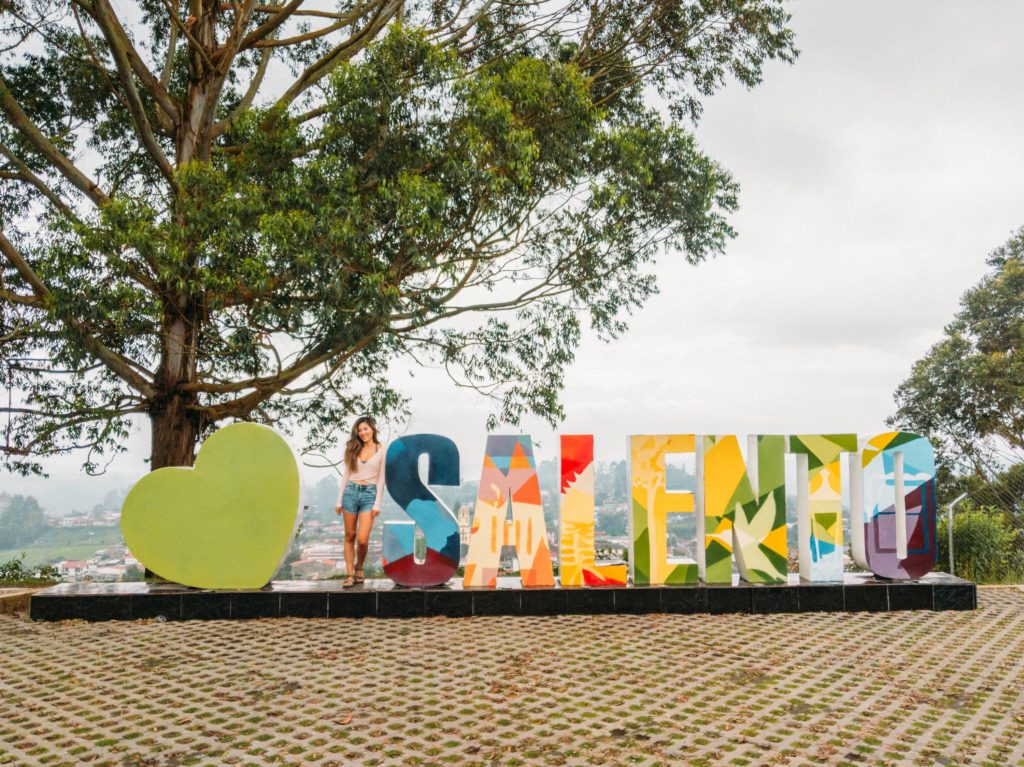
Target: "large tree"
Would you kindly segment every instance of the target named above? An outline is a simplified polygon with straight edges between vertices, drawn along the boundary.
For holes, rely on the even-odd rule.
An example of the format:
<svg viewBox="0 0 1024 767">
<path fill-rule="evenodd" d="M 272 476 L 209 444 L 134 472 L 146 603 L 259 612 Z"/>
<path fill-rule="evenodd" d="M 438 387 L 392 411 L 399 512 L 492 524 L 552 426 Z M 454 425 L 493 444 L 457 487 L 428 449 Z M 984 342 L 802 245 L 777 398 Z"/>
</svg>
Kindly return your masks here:
<svg viewBox="0 0 1024 767">
<path fill-rule="evenodd" d="M 720 251 L 731 232 L 725 216 L 736 207 L 736 186 L 728 174 L 698 149 L 691 131 L 704 99 L 731 77 L 752 87 L 769 59 L 793 60 L 795 53 L 782 0 L 361 0 L 256 2 L 252 0 L 147 0 L 115 6 L 108 0 L 0 0 L 0 371 L 9 396 L 3 449 L 8 469 L 38 471 L 40 456 L 83 448 L 90 466 L 117 449 L 133 416 L 145 413 L 152 425 L 152 466 L 189 465 L 202 433 L 229 419 L 246 419 L 302 427 L 312 445 L 323 444 L 353 411 L 388 412 L 402 402 L 382 374 L 397 355 L 442 365 L 456 380 L 496 397 L 495 419 L 513 422 L 528 411 L 558 419 L 561 377 L 587 321 L 604 338 L 620 333 L 624 316 L 655 290 L 650 261 L 661 246 L 695 263 Z"/>
<path fill-rule="evenodd" d="M 944 337 L 914 364 L 911 375 L 902 383 L 895 394 L 898 410 L 889 423 L 928 436 L 936 446 L 943 469 L 953 475 L 966 472 L 982 477 L 998 473 L 1009 464 L 1019 462 L 1024 448 L 1024 228 L 990 254 L 988 261 L 991 271 L 961 297 L 961 308 L 945 330 Z"/>
<path fill-rule="evenodd" d="M 18 495 L 11 496 L 6 493 L 0 493 L 0 549 L 11 549 L 31 543 L 41 536 L 47 528 L 44 513 L 34 497 Z"/>
</svg>

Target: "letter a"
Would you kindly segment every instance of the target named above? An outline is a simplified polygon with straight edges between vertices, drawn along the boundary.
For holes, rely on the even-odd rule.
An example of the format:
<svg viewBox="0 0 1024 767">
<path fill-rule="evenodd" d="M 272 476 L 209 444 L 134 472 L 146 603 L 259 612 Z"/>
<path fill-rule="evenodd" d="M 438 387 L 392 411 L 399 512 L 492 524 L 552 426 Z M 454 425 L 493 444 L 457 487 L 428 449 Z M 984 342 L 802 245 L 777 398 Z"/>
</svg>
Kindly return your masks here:
<svg viewBox="0 0 1024 767">
<path fill-rule="evenodd" d="M 554 586 L 554 579 L 540 492 L 530 437 L 493 435 L 487 438 L 484 461 L 471 530 L 465 567 L 464 586 L 496 587 L 502 546 L 515 545 L 523 587 Z M 512 523 L 507 523 L 507 508 L 510 500 L 512 508 Z"/>
</svg>

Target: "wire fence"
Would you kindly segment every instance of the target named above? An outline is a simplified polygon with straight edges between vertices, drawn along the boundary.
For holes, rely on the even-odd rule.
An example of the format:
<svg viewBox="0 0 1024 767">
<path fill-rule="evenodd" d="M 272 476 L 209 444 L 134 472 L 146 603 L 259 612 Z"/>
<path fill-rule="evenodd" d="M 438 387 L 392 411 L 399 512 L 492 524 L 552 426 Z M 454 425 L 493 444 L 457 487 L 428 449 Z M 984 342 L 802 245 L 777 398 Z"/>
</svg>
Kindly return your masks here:
<svg viewBox="0 0 1024 767">
<path fill-rule="evenodd" d="M 939 511 L 937 568 L 980 583 L 1024 583 L 1024 484 L 1024 463 L 1017 462 L 987 476 L 982 474 L 958 480 L 960 492 L 943 504 Z"/>
</svg>

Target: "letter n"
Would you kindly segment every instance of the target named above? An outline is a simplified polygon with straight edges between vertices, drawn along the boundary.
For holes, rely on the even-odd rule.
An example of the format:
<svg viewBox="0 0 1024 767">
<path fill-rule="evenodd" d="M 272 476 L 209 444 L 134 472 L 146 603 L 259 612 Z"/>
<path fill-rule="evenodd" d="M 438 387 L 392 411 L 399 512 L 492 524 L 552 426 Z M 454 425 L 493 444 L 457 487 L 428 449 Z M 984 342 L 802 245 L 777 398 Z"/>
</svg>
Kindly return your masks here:
<svg viewBox="0 0 1024 767">
<path fill-rule="evenodd" d="M 736 437 L 730 435 L 703 437 L 704 564 L 702 576 L 706 583 L 732 583 L 732 563 L 734 556 L 741 579 L 755 583 L 784 583 L 787 579 L 787 554 L 785 488 L 785 437 L 774 435 L 751 436 L 748 441 L 752 471 L 748 474 Z"/>
</svg>

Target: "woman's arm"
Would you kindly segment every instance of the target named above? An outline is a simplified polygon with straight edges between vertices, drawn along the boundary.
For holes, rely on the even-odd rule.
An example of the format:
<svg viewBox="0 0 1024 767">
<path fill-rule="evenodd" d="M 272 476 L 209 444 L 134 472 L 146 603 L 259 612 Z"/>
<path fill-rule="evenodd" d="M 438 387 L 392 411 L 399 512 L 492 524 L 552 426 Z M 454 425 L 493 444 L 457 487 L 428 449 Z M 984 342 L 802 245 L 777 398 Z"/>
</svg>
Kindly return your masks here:
<svg viewBox="0 0 1024 767">
<path fill-rule="evenodd" d="M 378 475 L 376 485 L 376 495 L 372 511 L 379 513 L 381 509 L 385 482 L 386 459 L 385 446 L 381 444 L 377 449 L 381 454 Z"/>
</svg>

